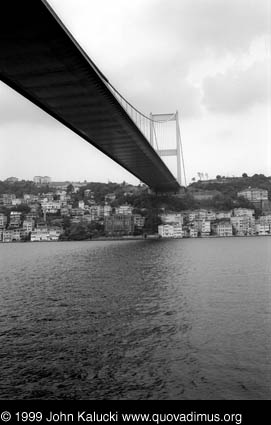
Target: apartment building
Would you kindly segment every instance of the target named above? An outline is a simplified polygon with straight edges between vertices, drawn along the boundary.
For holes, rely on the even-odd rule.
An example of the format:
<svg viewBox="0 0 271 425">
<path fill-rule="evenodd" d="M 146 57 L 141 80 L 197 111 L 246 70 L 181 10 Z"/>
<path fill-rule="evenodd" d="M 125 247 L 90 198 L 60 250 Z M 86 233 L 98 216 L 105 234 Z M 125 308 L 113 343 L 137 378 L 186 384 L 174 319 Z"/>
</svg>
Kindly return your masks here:
<svg viewBox="0 0 271 425">
<path fill-rule="evenodd" d="M 251 202 L 256 202 L 268 200 L 268 191 L 264 189 L 254 188 L 248 187 L 250 188 L 248 188 L 237 193 L 238 198 L 239 197 L 241 196 L 247 199 Z"/>
<path fill-rule="evenodd" d="M 7 216 L 2 213 L 0 213 L 0 228 L 2 228 L 2 229 L 6 227 L 7 223 Z"/>
<path fill-rule="evenodd" d="M 265 235 L 270 235 L 271 233 L 271 226 L 270 224 L 257 222 L 255 226 L 255 229 L 256 235 L 262 236 Z"/>
<path fill-rule="evenodd" d="M 251 235 L 255 234 L 255 218 L 250 216 L 235 216 L 230 218 L 230 221 L 236 234 L 236 235 L 243 236 Z"/>
<path fill-rule="evenodd" d="M 21 212 L 15 211 L 11 211 L 10 214 L 10 218 L 9 227 L 11 228 L 16 227 L 20 227 L 21 221 Z"/>
<path fill-rule="evenodd" d="M 31 234 L 31 242 L 44 241 L 56 241 L 58 240 L 61 233 L 62 233 L 62 229 L 58 228 L 49 228 L 45 227 L 43 228 L 38 228 L 32 231 Z"/>
<path fill-rule="evenodd" d="M 25 234 L 25 232 L 23 229 L 19 228 L 15 228 L 13 229 L 4 229 L 2 235 L 2 240 L 3 242 L 7 242 L 20 241 Z"/>
<path fill-rule="evenodd" d="M 41 206 L 43 213 L 53 214 L 57 214 L 61 209 L 61 202 L 52 200 L 50 201 L 46 199 L 41 201 Z"/>
<path fill-rule="evenodd" d="M 174 224 L 162 224 L 158 226 L 158 233 L 161 238 L 182 238 L 183 236 L 183 234 L 182 225 L 176 223 Z"/>
<path fill-rule="evenodd" d="M 109 236 L 133 235 L 135 225 L 134 224 L 134 219 L 132 215 L 124 214 L 115 214 L 117 215 L 113 215 L 105 217 L 105 233 Z"/>
<path fill-rule="evenodd" d="M 232 236 L 233 234 L 233 229 L 232 224 L 228 221 L 220 221 L 220 222 L 212 224 L 212 227 L 213 233 L 220 237 L 225 237 Z"/>
<path fill-rule="evenodd" d="M 22 226 L 25 231 L 27 234 L 31 232 L 34 228 L 34 220 L 24 220 L 23 222 L 23 226 Z"/>
</svg>

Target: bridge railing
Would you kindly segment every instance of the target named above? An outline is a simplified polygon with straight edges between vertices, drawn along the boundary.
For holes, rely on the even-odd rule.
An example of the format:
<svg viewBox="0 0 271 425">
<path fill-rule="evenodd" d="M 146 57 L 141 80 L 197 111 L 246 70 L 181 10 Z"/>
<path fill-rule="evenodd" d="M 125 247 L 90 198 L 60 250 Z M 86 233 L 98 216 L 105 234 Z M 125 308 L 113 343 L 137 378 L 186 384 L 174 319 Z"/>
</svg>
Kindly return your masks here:
<svg viewBox="0 0 271 425">
<path fill-rule="evenodd" d="M 129 116 L 140 130 L 148 141 L 151 143 L 151 130 L 152 120 L 148 117 L 138 110 L 119 93 L 111 84 L 107 84 L 109 88 L 121 105 Z"/>
</svg>

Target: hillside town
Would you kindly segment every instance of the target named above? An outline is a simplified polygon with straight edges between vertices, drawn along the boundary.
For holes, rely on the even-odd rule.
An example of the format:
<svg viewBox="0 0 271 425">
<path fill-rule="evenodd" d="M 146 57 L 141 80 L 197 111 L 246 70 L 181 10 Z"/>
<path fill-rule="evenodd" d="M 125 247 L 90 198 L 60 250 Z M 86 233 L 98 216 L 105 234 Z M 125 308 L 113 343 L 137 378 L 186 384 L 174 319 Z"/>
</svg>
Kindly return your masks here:
<svg viewBox="0 0 271 425">
<path fill-rule="evenodd" d="M 0 193 L 0 242 L 27 241 L 33 242 L 42 241 L 75 240 L 84 240 L 104 238 L 145 238 L 149 237 L 166 238 L 191 238 L 245 236 L 264 236 L 271 235 L 271 210 L 268 190 L 249 186 L 236 193 L 236 200 L 233 200 L 233 208 L 229 209 L 203 208 L 202 203 L 221 197 L 216 190 L 205 189 L 202 181 L 200 187 L 192 186 L 175 201 L 175 205 L 171 205 L 158 196 L 149 195 L 148 188 L 144 185 L 133 186 L 126 183 L 101 186 L 87 183 L 53 182 L 49 176 L 35 176 L 31 182 L 20 183 L 17 177 L 11 177 L 5 180 L 3 188 L 8 190 L 4 193 Z M 159 207 L 153 205 L 154 200 L 160 202 Z M 220 178 L 212 184 L 222 184 Z M 188 205 L 197 206 L 197 208 L 184 208 Z M 187 203 L 187 199 L 191 200 L 191 204 Z"/>
</svg>

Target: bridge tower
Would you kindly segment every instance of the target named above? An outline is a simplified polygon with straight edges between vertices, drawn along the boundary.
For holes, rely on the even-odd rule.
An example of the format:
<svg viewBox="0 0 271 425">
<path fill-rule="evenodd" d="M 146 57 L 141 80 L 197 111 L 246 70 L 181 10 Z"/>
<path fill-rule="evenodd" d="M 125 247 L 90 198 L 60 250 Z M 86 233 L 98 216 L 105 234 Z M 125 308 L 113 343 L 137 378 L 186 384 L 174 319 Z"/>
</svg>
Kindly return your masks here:
<svg viewBox="0 0 271 425">
<path fill-rule="evenodd" d="M 186 178 L 183 153 L 181 137 L 179 121 L 179 114 L 177 110 L 175 113 L 160 114 L 156 114 L 150 113 L 150 143 L 152 147 L 156 150 L 160 157 L 165 156 L 176 156 L 177 168 L 177 180 L 180 186 L 185 185 L 186 187 Z M 165 123 L 171 121 L 176 121 L 175 132 L 175 147 L 172 149 L 159 149 L 158 142 L 159 136 L 158 138 L 159 131 L 156 127 L 156 123 Z M 156 141 L 156 147 L 154 146 Z M 181 177 L 183 173 L 183 178 Z"/>
</svg>

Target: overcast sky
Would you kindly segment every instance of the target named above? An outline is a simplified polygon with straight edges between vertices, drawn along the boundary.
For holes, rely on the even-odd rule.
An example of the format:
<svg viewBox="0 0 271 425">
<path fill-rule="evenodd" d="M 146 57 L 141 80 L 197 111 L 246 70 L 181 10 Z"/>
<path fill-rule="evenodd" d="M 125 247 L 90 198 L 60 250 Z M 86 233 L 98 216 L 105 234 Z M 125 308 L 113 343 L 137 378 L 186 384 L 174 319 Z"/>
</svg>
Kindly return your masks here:
<svg viewBox="0 0 271 425">
<path fill-rule="evenodd" d="M 271 175 L 271 64 L 271 2 L 266 0 L 64 0 L 49 0 L 50 4 L 86 52 L 113 84 L 128 100 L 146 114 L 179 111 L 186 169 L 189 182 L 199 172 L 208 173 L 210 178 L 220 174 L 227 176 L 260 173 Z M 108 158 L 9 88 L 0 82 L 0 179 L 15 176 L 26 179 L 32 179 L 34 175 L 50 175 L 54 180 L 125 181 L 137 184 L 138 180 Z M 175 173 L 173 157 L 170 166 Z"/>
</svg>

